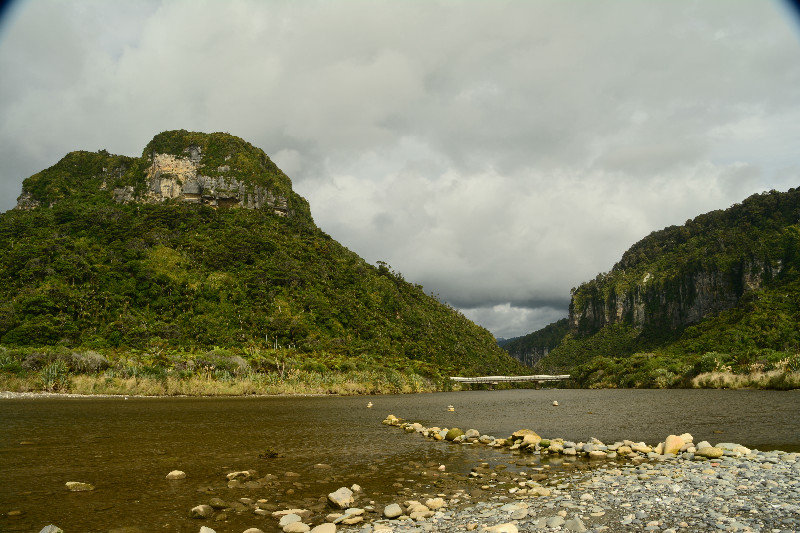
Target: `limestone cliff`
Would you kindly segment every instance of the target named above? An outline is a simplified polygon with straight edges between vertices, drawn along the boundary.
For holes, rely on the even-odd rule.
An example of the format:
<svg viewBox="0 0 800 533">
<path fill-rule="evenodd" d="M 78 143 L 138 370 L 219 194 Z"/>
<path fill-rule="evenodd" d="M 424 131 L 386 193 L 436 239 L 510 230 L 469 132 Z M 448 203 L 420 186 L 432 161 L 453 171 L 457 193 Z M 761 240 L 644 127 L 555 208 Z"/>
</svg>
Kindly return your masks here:
<svg viewBox="0 0 800 533">
<path fill-rule="evenodd" d="M 582 335 L 591 334 L 610 324 L 627 324 L 639 328 L 678 329 L 701 321 L 704 317 L 735 306 L 744 295 L 759 289 L 773 279 L 784 274 L 784 265 L 791 262 L 796 253 L 793 236 L 797 232 L 800 215 L 800 191 L 793 189 L 785 193 L 772 192 L 756 195 L 724 211 L 715 211 L 698 217 L 681 226 L 673 226 L 651 234 L 628 250 L 610 272 L 603 274 L 573 290 L 569 312 L 569 325 L 572 332 Z"/>
<path fill-rule="evenodd" d="M 676 329 L 698 322 L 706 316 L 735 306 L 744 294 L 761 288 L 766 280 L 771 279 L 780 273 L 781 262 L 778 258 L 772 265 L 764 262 L 744 262 L 727 270 L 713 270 L 685 271 L 672 278 L 663 280 L 659 283 L 652 282 L 652 277 L 648 272 L 639 282 L 628 288 L 617 287 L 614 272 L 604 275 L 593 281 L 583 285 L 573 293 L 569 310 L 569 324 L 571 330 L 583 334 L 595 332 L 607 325 L 620 323 L 629 324 L 639 328 L 654 326 Z"/>
<path fill-rule="evenodd" d="M 148 144 L 140 158 L 113 155 L 103 150 L 96 152 L 72 152 L 52 167 L 26 179 L 16 209 L 34 209 L 41 206 L 50 206 L 67 198 L 82 197 L 106 198 L 122 204 L 175 202 L 206 205 L 215 208 L 234 208 L 263 209 L 283 217 L 301 214 L 310 219 L 307 201 L 292 191 L 290 179 L 259 149 L 237 137 L 222 133 L 206 134 L 180 130 L 161 133 Z"/>
</svg>

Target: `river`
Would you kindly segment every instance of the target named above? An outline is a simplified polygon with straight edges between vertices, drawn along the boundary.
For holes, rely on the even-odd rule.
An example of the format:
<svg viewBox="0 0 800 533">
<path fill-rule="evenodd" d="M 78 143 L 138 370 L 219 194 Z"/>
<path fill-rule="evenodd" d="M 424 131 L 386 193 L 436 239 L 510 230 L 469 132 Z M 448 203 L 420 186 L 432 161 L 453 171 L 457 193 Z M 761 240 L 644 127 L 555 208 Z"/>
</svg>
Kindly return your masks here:
<svg viewBox="0 0 800 533">
<path fill-rule="evenodd" d="M 547 389 L 349 397 L 190 398 L 45 398 L 0 400 L 0 531 L 37 531 L 52 522 L 68 532 L 199 531 L 200 522 L 187 517 L 190 508 L 216 495 L 230 502 L 242 497 L 267 499 L 277 509 L 293 506 L 315 507 L 321 513 L 326 493 L 358 482 L 375 501 L 388 501 L 400 487 L 417 488 L 427 482 L 422 474 L 444 463 L 448 471 L 465 473 L 479 461 L 506 461 L 511 455 L 481 446 L 456 446 L 404 434 L 380 423 L 389 413 L 430 426 L 475 428 L 482 432 L 503 437 L 520 428 L 531 428 L 546 437 L 561 437 L 577 441 L 595 437 L 608 442 L 627 439 L 655 444 L 671 433 L 692 433 L 699 440 L 736 442 L 763 450 L 800 451 L 800 392 L 693 390 L 562 390 Z M 242 531 L 250 526 L 276 532 L 274 518 L 230 512 L 226 521 L 207 524 L 219 533 Z M 225 473 L 248 469 L 277 476 L 270 485 L 257 489 L 228 489 Z M 75 494 L 64 489 L 67 481 L 91 482 L 97 490 Z M 165 475 L 176 468 L 187 472 L 186 480 L 167 481 Z M 266 452 L 276 452 L 279 457 L 258 457 Z"/>
</svg>

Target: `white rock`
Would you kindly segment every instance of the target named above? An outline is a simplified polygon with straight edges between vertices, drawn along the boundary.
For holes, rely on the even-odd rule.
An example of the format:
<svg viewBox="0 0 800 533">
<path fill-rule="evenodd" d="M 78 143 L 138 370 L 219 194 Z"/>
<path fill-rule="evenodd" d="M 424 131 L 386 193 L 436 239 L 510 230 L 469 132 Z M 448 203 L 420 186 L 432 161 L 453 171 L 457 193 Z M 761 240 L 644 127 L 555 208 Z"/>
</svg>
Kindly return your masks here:
<svg viewBox="0 0 800 533">
<path fill-rule="evenodd" d="M 166 479 L 171 480 L 176 480 L 185 479 L 186 477 L 186 473 L 182 471 L 178 470 L 173 470 L 166 475 Z"/>
<path fill-rule="evenodd" d="M 215 530 L 212 529 L 206 526 L 202 526 L 199 533 L 216 533 Z"/>
<path fill-rule="evenodd" d="M 284 533 L 305 533 L 310 530 L 310 526 L 302 522 L 294 522 L 287 525 L 283 528 Z"/>
<path fill-rule="evenodd" d="M 283 515 L 280 518 L 278 526 L 282 528 L 292 523 L 302 521 L 302 519 L 299 515 L 292 513 Z"/>
<path fill-rule="evenodd" d="M 261 529 L 255 528 L 250 528 L 246 530 L 242 533 L 264 533 Z"/>
<path fill-rule="evenodd" d="M 399 504 L 394 503 L 387 505 L 384 509 L 384 513 L 383 513 L 386 518 L 393 519 L 398 517 L 402 515 L 403 511 Z"/>
<path fill-rule="evenodd" d="M 335 506 L 341 509 L 345 509 L 351 506 L 354 501 L 353 495 L 353 491 L 346 487 L 342 487 L 333 492 L 328 494 L 328 500 Z"/>
<path fill-rule="evenodd" d="M 76 492 L 83 491 L 90 491 L 94 490 L 94 486 L 88 483 L 82 482 L 70 481 L 65 483 L 65 486 L 68 490 Z"/>
<path fill-rule="evenodd" d="M 350 488 L 351 489 L 353 493 L 357 493 L 362 492 L 362 488 L 361 486 L 357 484 L 353 484 Z"/>
<path fill-rule="evenodd" d="M 293 508 L 292 509 L 288 509 L 276 511 L 271 513 L 271 517 L 278 519 L 282 517 L 290 514 L 294 514 L 298 516 L 302 519 L 306 519 L 311 517 L 313 513 L 309 509 Z"/>
<path fill-rule="evenodd" d="M 310 530 L 310 533 L 336 533 L 336 525 L 330 523 L 326 523 L 317 526 Z"/>
<path fill-rule="evenodd" d="M 204 504 L 193 507 L 190 512 L 192 518 L 210 518 L 213 514 L 213 508 L 209 505 Z"/>
<path fill-rule="evenodd" d="M 444 499 L 436 497 L 438 498 L 431 498 L 426 500 L 425 505 L 427 507 L 431 510 L 436 510 L 440 509 L 446 505 Z"/>
</svg>

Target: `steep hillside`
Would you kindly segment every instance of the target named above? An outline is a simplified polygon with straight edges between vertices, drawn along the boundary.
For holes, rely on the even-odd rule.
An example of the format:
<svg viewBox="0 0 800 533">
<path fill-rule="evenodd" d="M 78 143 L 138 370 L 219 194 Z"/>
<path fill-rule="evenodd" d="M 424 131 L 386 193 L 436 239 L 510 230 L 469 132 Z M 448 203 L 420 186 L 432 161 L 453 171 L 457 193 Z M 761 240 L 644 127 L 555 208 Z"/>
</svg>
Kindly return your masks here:
<svg viewBox="0 0 800 533">
<path fill-rule="evenodd" d="M 498 342 L 498 345 L 505 350 L 513 357 L 527 366 L 531 366 L 549 354 L 551 350 L 558 346 L 564 337 L 569 331 L 569 325 L 568 320 L 564 318 L 547 326 L 542 329 L 529 334 L 511 339 L 507 339 L 502 342 Z"/>
<path fill-rule="evenodd" d="M 159 134 L 148 145 L 139 159 L 105 153 L 73 152 L 51 167 L 25 180 L 18 208 L 0 215 L 0 343 L 29 358 L 30 347 L 59 346 L 74 350 L 91 349 L 105 354 L 136 353 L 149 354 L 146 365 L 182 367 L 180 359 L 209 361 L 197 355 L 217 349 L 248 359 L 256 352 L 275 369 L 280 359 L 306 369 L 381 367 L 404 369 L 433 377 L 457 373 L 515 372 L 515 362 L 495 345 L 492 335 L 450 307 L 426 295 L 421 286 L 409 283 L 383 263 L 374 267 L 323 233 L 313 222 L 307 202 L 291 190 L 291 182 L 262 151 L 234 136 L 176 131 Z"/>
<path fill-rule="evenodd" d="M 582 386 L 686 386 L 699 374 L 715 371 L 741 373 L 768 370 L 797 370 L 800 347 L 800 285 L 800 190 L 794 188 L 784 193 L 774 191 L 754 196 L 728 209 L 701 215 L 679 227 L 674 226 L 654 233 L 632 246 L 610 272 L 574 289 L 569 312 L 569 331 L 560 344 L 537 364 L 541 370 L 571 371 Z"/>
</svg>

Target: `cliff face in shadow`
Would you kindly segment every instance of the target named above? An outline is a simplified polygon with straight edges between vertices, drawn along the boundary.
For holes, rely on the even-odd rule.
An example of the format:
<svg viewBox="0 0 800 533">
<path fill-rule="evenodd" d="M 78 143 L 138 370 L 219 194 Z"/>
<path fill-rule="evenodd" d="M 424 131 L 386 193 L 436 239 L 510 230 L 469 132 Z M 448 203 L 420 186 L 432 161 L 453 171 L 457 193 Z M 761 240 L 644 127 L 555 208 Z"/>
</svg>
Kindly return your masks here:
<svg viewBox="0 0 800 533">
<path fill-rule="evenodd" d="M 785 193 L 772 192 L 754 196 L 724 211 L 716 211 L 699 216 L 682 226 L 673 226 L 654 233 L 632 246 L 610 272 L 603 274 L 573 290 L 569 314 L 569 324 L 572 332 L 578 335 L 591 335 L 609 324 L 624 324 L 639 328 L 678 330 L 700 321 L 706 316 L 734 307 L 745 294 L 760 289 L 772 280 L 782 275 L 786 266 L 797 257 L 796 239 L 797 225 L 800 215 L 800 191 L 793 189 Z"/>
<path fill-rule="evenodd" d="M 800 371 L 800 189 L 783 192 L 772 191 L 752 196 L 730 208 L 701 215 L 680 226 L 673 226 L 654 232 L 632 246 L 611 270 L 573 289 L 568 318 L 502 346 L 522 360 L 533 360 L 536 371 L 571 373 L 580 386 L 627 387 L 660 387 L 689 386 L 695 377 L 705 373 L 724 372 L 752 373 L 777 372 L 778 380 L 768 386 L 780 389 L 784 373 Z M 550 342 L 556 330 L 559 334 L 555 346 Z"/>
</svg>

